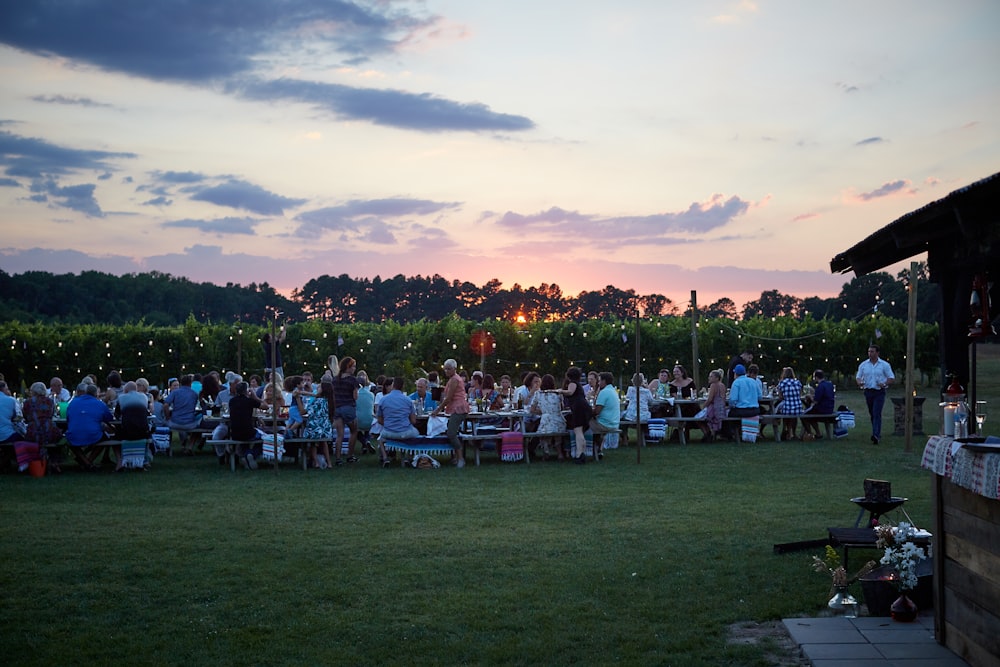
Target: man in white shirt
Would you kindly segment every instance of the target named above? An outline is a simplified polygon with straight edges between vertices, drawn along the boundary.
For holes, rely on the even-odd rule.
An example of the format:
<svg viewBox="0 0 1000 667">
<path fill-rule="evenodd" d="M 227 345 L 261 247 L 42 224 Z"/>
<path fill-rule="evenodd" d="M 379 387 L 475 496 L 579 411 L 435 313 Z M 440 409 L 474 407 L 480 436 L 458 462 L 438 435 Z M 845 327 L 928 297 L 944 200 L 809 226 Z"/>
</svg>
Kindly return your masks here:
<svg viewBox="0 0 1000 667">
<path fill-rule="evenodd" d="M 872 343 L 868 349 L 868 359 L 861 362 L 858 368 L 856 379 L 859 388 L 863 389 L 872 424 L 872 430 L 871 443 L 879 444 L 881 434 L 882 412 L 885 401 L 887 387 L 893 383 L 895 378 L 891 367 L 889 363 L 879 358 L 880 347 Z"/>
</svg>

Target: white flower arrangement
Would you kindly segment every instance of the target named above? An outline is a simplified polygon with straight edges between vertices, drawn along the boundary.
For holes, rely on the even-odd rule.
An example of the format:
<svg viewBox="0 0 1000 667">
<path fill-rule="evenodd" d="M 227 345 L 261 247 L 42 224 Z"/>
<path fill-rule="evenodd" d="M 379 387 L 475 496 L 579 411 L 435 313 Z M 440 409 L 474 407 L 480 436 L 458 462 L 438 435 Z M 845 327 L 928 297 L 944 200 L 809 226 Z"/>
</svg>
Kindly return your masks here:
<svg viewBox="0 0 1000 667">
<path fill-rule="evenodd" d="M 877 547 L 884 548 L 884 553 L 880 561 L 881 564 L 890 566 L 896 571 L 896 577 L 892 580 L 900 590 L 910 590 L 915 589 L 918 583 L 916 568 L 919 562 L 927 558 L 929 554 L 927 549 L 917 546 L 912 540 L 918 532 L 910 523 L 902 522 L 897 526 L 881 525 L 876 528 L 878 535 Z"/>
</svg>

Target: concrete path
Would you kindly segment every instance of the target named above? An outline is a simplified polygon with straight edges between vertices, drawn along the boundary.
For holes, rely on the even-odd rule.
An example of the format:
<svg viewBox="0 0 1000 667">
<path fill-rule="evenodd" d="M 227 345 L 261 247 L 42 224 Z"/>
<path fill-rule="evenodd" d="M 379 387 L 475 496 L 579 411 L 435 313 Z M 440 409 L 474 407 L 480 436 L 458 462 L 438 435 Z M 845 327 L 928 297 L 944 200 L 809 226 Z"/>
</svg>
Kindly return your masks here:
<svg viewBox="0 0 1000 667">
<path fill-rule="evenodd" d="M 814 667 L 968 667 L 967 663 L 947 648 L 937 643 L 933 634 L 933 611 L 922 613 L 914 623 L 898 623 L 887 617 L 863 617 L 851 619 L 835 617 L 783 619 L 783 623 L 805 656 Z"/>
</svg>

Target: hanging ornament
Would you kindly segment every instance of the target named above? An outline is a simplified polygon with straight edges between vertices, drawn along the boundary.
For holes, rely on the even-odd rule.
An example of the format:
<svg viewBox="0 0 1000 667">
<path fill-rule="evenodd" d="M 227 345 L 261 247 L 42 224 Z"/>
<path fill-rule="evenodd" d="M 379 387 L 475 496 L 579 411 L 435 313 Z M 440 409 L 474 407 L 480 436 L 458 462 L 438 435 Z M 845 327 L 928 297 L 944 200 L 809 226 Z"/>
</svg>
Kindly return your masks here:
<svg viewBox="0 0 1000 667">
<path fill-rule="evenodd" d="M 980 273 L 973 278 L 973 288 L 970 299 L 971 323 L 969 329 L 968 338 L 983 338 L 997 334 L 992 324 L 990 314 L 991 306 L 990 291 L 992 284 L 988 282 L 986 274 Z"/>
</svg>

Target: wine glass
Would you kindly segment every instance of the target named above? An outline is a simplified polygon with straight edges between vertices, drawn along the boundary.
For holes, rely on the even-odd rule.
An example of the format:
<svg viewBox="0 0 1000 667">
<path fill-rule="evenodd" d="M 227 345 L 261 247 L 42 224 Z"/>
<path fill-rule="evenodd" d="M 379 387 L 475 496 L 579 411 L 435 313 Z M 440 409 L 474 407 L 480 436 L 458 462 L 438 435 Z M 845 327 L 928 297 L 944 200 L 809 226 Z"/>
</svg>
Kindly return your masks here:
<svg viewBox="0 0 1000 667">
<path fill-rule="evenodd" d="M 987 402 L 984 400 L 977 400 L 975 407 L 975 416 L 977 424 L 977 433 L 982 436 L 983 426 L 985 422 L 987 413 Z"/>
</svg>

